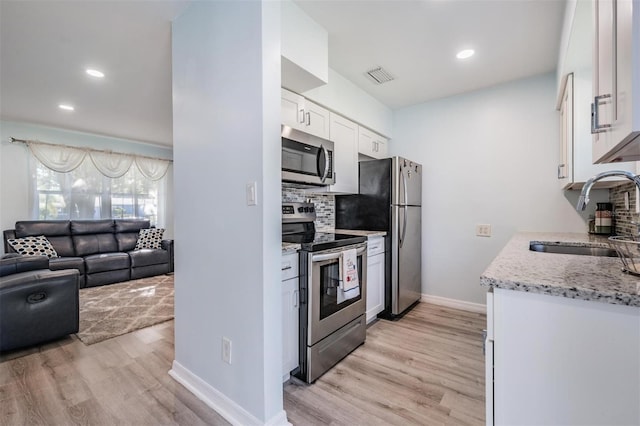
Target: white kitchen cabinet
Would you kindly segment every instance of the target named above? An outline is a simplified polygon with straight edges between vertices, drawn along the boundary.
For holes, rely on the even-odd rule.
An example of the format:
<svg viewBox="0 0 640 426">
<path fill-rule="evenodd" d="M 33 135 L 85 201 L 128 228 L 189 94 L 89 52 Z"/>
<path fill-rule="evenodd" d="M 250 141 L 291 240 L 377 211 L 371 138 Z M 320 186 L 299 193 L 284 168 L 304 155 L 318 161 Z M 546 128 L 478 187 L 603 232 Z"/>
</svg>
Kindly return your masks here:
<svg viewBox="0 0 640 426">
<path fill-rule="evenodd" d="M 281 89 L 281 106 L 282 124 L 314 135 L 328 140 L 330 135 L 329 116 L 329 111 L 322 107 L 306 99 L 302 96 L 285 89 Z"/>
<path fill-rule="evenodd" d="M 640 424 L 640 315 L 640 307 L 611 304 L 494 288 L 487 299 L 486 379 L 487 424 L 504 425 L 525 424 L 551 424 L 574 425 L 594 424 L 621 425 Z"/>
<path fill-rule="evenodd" d="M 635 163 L 630 162 L 611 164 L 593 164 L 589 116 L 591 97 L 591 67 L 577 69 L 565 77 L 563 94 L 559 101 L 561 138 L 560 139 L 560 158 L 557 171 L 560 185 L 563 189 L 571 189 L 580 190 L 588 179 L 600 172 L 612 170 L 634 171 Z M 629 181 L 619 178 L 609 178 L 595 183 L 594 188 L 609 188 Z M 587 7 L 582 5 L 578 7 Z"/>
<path fill-rule="evenodd" d="M 594 0 L 594 51 L 592 125 L 593 162 L 603 163 L 640 160 L 640 54 L 640 0 Z"/>
<path fill-rule="evenodd" d="M 376 319 L 378 313 L 383 312 L 385 305 L 385 250 L 384 237 L 380 236 L 368 237 L 367 266 L 367 282 L 366 305 L 366 320 L 367 324 Z"/>
<path fill-rule="evenodd" d="M 359 125 L 358 144 L 358 149 L 359 153 L 370 157 L 378 159 L 387 157 L 387 139 Z"/>
<path fill-rule="evenodd" d="M 330 112 L 330 140 L 334 142 L 333 164 L 336 183 L 327 187 L 328 192 L 352 194 L 358 193 L 358 132 L 359 126 L 355 123 L 337 114 Z"/>
<path fill-rule="evenodd" d="M 293 252 L 292 254 L 286 254 L 282 256 L 282 329 L 283 351 L 282 376 L 284 381 L 289 379 L 291 371 L 298 367 L 299 361 L 299 309 L 298 254 Z"/>
</svg>

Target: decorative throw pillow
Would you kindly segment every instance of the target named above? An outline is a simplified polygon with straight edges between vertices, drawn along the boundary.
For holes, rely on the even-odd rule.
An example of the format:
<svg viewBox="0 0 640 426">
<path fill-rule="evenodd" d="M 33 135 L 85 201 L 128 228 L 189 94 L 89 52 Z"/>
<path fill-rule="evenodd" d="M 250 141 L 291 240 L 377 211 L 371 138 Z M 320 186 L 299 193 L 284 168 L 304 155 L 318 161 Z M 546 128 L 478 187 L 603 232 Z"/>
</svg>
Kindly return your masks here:
<svg viewBox="0 0 640 426">
<path fill-rule="evenodd" d="M 49 241 L 45 236 L 28 236 L 30 237 L 25 237 L 7 240 L 9 244 L 16 252 L 23 255 L 36 256 L 58 257 L 57 253 Z"/>
<path fill-rule="evenodd" d="M 147 229 L 140 229 L 138 239 L 134 250 L 147 249 L 160 249 L 163 236 L 164 230 L 163 228 L 151 228 Z"/>
</svg>

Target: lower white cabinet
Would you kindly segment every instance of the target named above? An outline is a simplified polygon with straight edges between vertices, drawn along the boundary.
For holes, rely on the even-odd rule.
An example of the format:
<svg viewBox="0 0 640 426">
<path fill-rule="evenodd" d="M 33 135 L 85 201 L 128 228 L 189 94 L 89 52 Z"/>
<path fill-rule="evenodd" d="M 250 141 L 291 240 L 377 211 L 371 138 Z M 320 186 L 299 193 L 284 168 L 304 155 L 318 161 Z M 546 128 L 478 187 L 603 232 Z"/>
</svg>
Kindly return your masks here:
<svg viewBox="0 0 640 426">
<path fill-rule="evenodd" d="M 369 237 L 368 241 L 367 264 L 367 282 L 366 305 L 366 322 L 369 323 L 377 317 L 377 314 L 383 311 L 385 306 L 385 256 L 384 237 L 380 236 Z"/>
<path fill-rule="evenodd" d="M 299 334 L 299 302 L 298 253 L 286 254 L 282 256 L 282 327 L 283 353 L 282 374 L 283 382 L 289 379 L 291 371 L 295 369 L 299 363 L 299 354 L 298 350 Z"/>
<path fill-rule="evenodd" d="M 504 425 L 524 424 L 553 425 L 636 425 L 640 422 L 640 307 L 611 304 L 495 288 L 488 296 L 487 311 L 486 383 L 487 424 Z"/>
</svg>

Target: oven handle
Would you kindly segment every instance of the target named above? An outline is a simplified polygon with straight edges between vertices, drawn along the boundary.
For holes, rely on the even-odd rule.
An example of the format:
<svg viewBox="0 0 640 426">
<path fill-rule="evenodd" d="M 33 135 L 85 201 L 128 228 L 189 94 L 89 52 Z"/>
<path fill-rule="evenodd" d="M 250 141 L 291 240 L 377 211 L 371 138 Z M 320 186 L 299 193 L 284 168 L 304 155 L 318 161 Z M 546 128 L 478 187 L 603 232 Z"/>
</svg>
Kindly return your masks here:
<svg viewBox="0 0 640 426">
<path fill-rule="evenodd" d="M 335 253 L 321 254 L 314 255 L 311 257 L 311 261 L 314 262 L 327 261 L 325 260 L 337 259 L 341 256 L 342 252 L 333 252 Z M 361 255 L 363 253 L 367 250 L 367 246 L 365 246 L 360 248 L 356 251 L 357 255 Z"/>
</svg>

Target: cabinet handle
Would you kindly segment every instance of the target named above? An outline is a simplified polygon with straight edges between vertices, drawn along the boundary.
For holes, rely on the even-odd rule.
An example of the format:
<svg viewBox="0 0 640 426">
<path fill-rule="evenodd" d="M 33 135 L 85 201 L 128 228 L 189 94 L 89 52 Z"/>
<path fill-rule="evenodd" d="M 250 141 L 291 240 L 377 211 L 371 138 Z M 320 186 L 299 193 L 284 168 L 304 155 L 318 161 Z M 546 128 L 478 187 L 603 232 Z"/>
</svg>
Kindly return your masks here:
<svg viewBox="0 0 640 426">
<path fill-rule="evenodd" d="M 305 123 L 305 114 L 304 109 L 300 109 L 299 112 L 300 113 L 299 118 L 299 122 L 303 124 Z"/>
<path fill-rule="evenodd" d="M 563 171 L 566 166 L 565 164 L 560 164 L 559 166 L 558 164 L 558 169 L 557 176 L 558 174 L 558 179 L 563 179 L 567 177 L 568 176 L 564 175 Z"/>
<path fill-rule="evenodd" d="M 310 114 L 309 112 L 306 112 L 307 121 L 306 125 L 309 126 L 311 125 L 311 121 Z"/>
<path fill-rule="evenodd" d="M 292 269 L 292 266 L 290 265 L 288 266 L 287 266 L 281 269 L 283 271 L 287 270 Z"/>
<path fill-rule="evenodd" d="M 482 349 L 482 354 L 485 355 L 486 355 L 486 351 L 487 335 L 487 331 L 488 330 L 484 329 L 482 331 L 483 342 Z"/>
<path fill-rule="evenodd" d="M 606 94 L 604 95 L 594 96 L 594 101 L 591 105 L 591 134 L 601 133 L 606 131 L 611 128 L 611 124 L 600 124 L 599 121 L 599 113 L 598 113 L 601 100 L 612 98 L 611 94 Z"/>
</svg>

